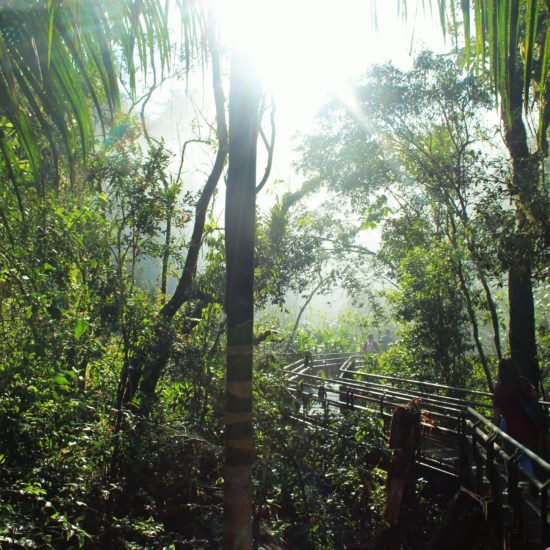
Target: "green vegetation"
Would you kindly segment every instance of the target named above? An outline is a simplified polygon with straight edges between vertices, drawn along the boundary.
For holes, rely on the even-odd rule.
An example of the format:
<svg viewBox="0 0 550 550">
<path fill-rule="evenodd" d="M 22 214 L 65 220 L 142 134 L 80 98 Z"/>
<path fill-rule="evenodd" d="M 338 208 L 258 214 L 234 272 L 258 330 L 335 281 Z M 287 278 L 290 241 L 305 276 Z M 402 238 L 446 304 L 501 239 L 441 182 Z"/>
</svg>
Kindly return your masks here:
<svg viewBox="0 0 550 550">
<path fill-rule="evenodd" d="M 0 548 L 216 548 L 245 548 L 271 543 L 303 548 L 370 547 L 383 517 L 386 439 L 378 417 L 348 412 L 331 415 L 325 427 L 294 422 L 301 405 L 291 393 L 281 366 L 308 352 L 361 352 L 369 334 L 374 334 L 380 353 L 366 355 L 366 368 L 371 372 L 492 391 L 497 360 L 508 351 L 538 388 L 549 390 L 550 322 L 547 284 L 549 243 L 548 130 L 550 114 L 548 2 L 517 2 L 504 14 L 495 2 L 471 2 L 476 36 L 470 45 L 469 2 L 462 2 L 466 50 L 452 56 L 422 52 L 408 71 L 389 64 L 372 67 L 354 86 L 354 105 L 333 98 L 320 111 L 317 130 L 300 138 L 296 163 L 302 187 L 276 196 L 270 209 L 257 207 L 256 146 L 260 133 L 271 157 L 274 148 L 262 129 L 268 102 L 246 54 L 220 48 L 218 22 L 199 0 L 179 1 L 183 50 L 174 56 L 165 2 L 6 0 L 0 12 Z M 161 79 L 194 71 L 211 74 L 211 88 L 202 80 L 213 109 L 189 124 L 194 136 L 185 146 L 199 146 L 211 163 L 206 174 L 148 133 L 144 110 Z M 421 481 L 406 514 L 408 548 L 424 548 L 440 518 L 440 503 Z M 337 289 L 348 296 L 351 304 L 336 320 L 309 316 L 317 298 Z M 500 120 L 504 141 L 491 121 L 496 97 L 502 97 Z M 225 223 L 220 222 L 217 195 L 225 194 Z M 286 311 L 291 296 L 300 302 L 295 311 Z M 536 129 L 528 138 L 528 120 L 534 117 Z M 479 70 L 466 72 L 465 61 Z"/>
</svg>

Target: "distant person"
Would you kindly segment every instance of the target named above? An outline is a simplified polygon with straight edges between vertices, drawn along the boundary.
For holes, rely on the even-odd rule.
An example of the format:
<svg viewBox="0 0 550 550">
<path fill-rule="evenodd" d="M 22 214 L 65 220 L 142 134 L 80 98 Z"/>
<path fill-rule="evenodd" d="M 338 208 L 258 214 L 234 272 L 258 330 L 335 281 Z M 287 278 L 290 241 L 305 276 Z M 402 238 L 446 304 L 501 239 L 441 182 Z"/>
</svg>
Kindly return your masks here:
<svg viewBox="0 0 550 550">
<path fill-rule="evenodd" d="M 368 353 L 378 353 L 379 350 L 378 345 L 374 339 L 374 335 L 373 334 L 369 334 L 367 338 L 367 342 L 365 344 L 363 349 L 363 353 L 367 354 Z"/>
<path fill-rule="evenodd" d="M 508 435 L 529 449 L 537 453 L 539 445 L 539 436 L 537 428 L 527 414 L 526 405 L 536 401 L 536 394 L 535 389 L 529 380 L 518 372 L 515 363 L 510 358 L 502 358 L 498 365 L 498 380 L 495 386 L 493 400 L 493 405 L 499 411 L 501 416 L 499 426 Z M 520 460 L 520 464 L 527 473 L 534 475 L 534 469 L 531 460 L 524 455 Z"/>
<path fill-rule="evenodd" d="M 385 351 L 391 347 L 395 342 L 395 338 L 392 334 L 390 328 L 386 328 L 385 332 L 381 339 L 381 347 L 382 351 Z"/>
</svg>

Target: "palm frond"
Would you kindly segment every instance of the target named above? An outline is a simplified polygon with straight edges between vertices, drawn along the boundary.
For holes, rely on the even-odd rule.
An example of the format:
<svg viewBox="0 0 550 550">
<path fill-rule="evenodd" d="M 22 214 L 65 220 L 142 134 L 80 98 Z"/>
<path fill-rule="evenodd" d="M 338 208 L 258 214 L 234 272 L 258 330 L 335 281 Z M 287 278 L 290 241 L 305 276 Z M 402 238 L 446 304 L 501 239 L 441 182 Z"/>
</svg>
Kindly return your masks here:
<svg viewBox="0 0 550 550">
<path fill-rule="evenodd" d="M 170 66 L 171 45 L 168 30 L 168 0 L 81 0 L 77 2 L 62 0 L 11 0 L 0 5 L 0 129 L 9 125 L 15 129 L 34 174 L 38 177 L 45 152 L 56 147 L 56 142 L 62 142 L 71 169 L 75 158 L 74 152 L 79 151 L 79 157 L 84 160 L 93 144 L 94 126 L 93 115 L 94 111 L 104 132 L 107 122 L 104 113 L 114 114 L 120 107 L 119 81 L 120 71 L 124 71 L 132 94 L 136 91 L 136 71 L 141 70 L 144 74 L 158 62 L 161 72 Z M 188 18 L 184 25 L 185 41 L 191 44 L 189 59 L 199 41 L 195 32 L 202 24 L 202 0 L 179 0 L 182 6 L 188 6 Z"/>
<path fill-rule="evenodd" d="M 496 96 L 500 101 L 505 111 L 509 114 L 511 109 L 510 100 L 513 84 L 518 78 L 522 80 L 524 110 L 528 111 L 530 92 L 534 78 L 541 81 L 536 83 L 538 97 L 542 98 L 547 84 L 544 73 L 539 80 L 534 70 L 535 60 L 539 53 L 535 44 L 548 42 L 549 25 L 542 25 L 541 21 L 548 19 L 548 9 L 546 0 L 474 0 L 474 16 L 476 20 L 476 60 L 491 77 L 494 87 Z M 542 72 L 547 71 L 548 59 L 543 63 Z M 488 53 L 489 67 L 485 63 L 486 51 Z"/>
<path fill-rule="evenodd" d="M 486 75 L 491 83 L 495 93 L 496 101 L 500 102 L 506 113 L 510 111 L 510 96 L 513 83 L 518 77 L 523 79 L 523 100 L 525 111 L 529 108 L 530 90 L 536 77 L 536 96 L 541 100 L 549 84 L 547 78 L 550 53 L 544 57 L 550 42 L 549 34 L 550 0 L 461 0 L 459 11 L 454 0 L 431 0 L 437 2 L 442 29 L 445 34 L 447 26 L 454 27 L 457 32 L 462 24 L 466 60 L 469 65 L 475 67 L 476 71 Z M 543 58 L 542 70 L 535 74 L 535 61 L 537 57 Z M 456 10 L 462 15 L 459 21 L 455 18 Z M 472 29 L 474 33 L 475 48 L 472 49 Z M 543 55 L 539 50 L 544 47 Z M 399 0 L 400 4 L 407 0 Z"/>
</svg>

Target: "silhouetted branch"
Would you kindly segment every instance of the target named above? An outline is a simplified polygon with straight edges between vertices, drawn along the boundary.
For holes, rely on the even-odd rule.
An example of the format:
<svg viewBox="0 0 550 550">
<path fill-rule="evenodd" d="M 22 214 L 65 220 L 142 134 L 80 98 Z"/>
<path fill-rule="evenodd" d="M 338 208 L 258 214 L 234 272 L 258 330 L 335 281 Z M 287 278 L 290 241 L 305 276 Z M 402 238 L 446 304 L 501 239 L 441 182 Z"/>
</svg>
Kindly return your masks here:
<svg viewBox="0 0 550 550">
<path fill-rule="evenodd" d="M 268 157 L 263 177 L 256 187 L 256 193 L 259 193 L 266 183 L 268 179 L 272 167 L 276 135 L 275 118 L 276 107 L 273 101 L 272 102 L 270 119 L 271 131 L 270 141 L 268 141 L 262 127 L 260 126 L 259 132 L 263 142 L 267 150 Z"/>
</svg>

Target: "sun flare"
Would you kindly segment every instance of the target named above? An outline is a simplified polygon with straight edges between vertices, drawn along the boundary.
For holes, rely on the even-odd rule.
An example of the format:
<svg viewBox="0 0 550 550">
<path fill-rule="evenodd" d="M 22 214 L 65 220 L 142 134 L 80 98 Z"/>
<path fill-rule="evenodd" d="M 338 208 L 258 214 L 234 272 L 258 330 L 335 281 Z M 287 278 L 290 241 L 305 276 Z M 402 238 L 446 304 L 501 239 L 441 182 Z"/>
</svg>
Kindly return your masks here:
<svg viewBox="0 0 550 550">
<path fill-rule="evenodd" d="M 337 94 L 347 101 L 351 100 L 350 81 L 366 70 L 370 64 L 387 60 L 406 57 L 415 22 L 395 31 L 397 10 L 379 1 L 376 16 L 380 31 L 375 28 L 372 0 L 231 0 L 226 0 L 217 4 L 222 31 L 227 41 L 247 51 L 255 62 L 262 77 L 268 86 L 272 88 L 279 102 L 291 103 L 298 116 L 303 115 L 309 118 L 328 94 Z M 420 30 L 424 35 L 433 32 L 434 27 Z M 392 24 L 394 29 L 393 33 L 382 32 Z"/>
<path fill-rule="evenodd" d="M 357 71 L 357 43 L 365 43 L 365 34 L 374 34 L 370 16 L 370 3 L 366 1 L 342 0 L 338 3 L 309 0 L 292 1 L 286 0 L 275 2 L 268 0 L 233 0 L 220 4 L 219 10 L 222 27 L 228 40 L 247 51 L 255 61 L 264 80 L 279 94 L 309 97 L 309 101 L 321 94 L 337 91 L 345 87 L 347 80 Z"/>
</svg>

